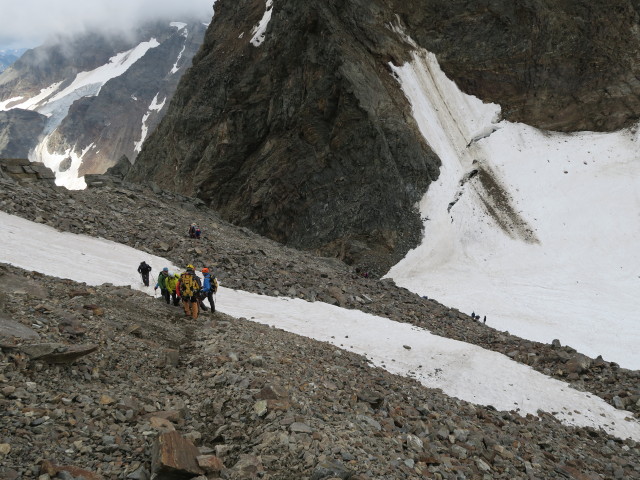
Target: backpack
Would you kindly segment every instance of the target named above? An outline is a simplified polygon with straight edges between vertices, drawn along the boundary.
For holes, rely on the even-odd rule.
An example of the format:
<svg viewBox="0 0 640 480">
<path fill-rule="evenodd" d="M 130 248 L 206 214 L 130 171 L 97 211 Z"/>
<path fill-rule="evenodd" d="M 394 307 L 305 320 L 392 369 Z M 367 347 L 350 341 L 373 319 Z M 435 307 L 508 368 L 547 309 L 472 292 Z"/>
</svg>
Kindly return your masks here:
<svg viewBox="0 0 640 480">
<path fill-rule="evenodd" d="M 200 285 L 193 274 L 192 274 L 186 272 L 181 275 L 180 280 L 180 291 L 181 297 L 191 297 L 200 290 Z"/>
</svg>

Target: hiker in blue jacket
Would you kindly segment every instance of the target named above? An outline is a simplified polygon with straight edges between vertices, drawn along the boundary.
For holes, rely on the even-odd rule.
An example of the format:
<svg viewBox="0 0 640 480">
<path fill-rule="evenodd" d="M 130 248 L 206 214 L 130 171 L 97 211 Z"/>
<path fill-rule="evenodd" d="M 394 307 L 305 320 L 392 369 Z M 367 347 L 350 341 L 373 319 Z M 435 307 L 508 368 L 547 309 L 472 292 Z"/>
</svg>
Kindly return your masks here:
<svg viewBox="0 0 640 480">
<path fill-rule="evenodd" d="M 209 302 L 211 309 L 211 313 L 215 312 L 215 303 L 213 298 L 213 294 L 217 293 L 218 285 L 217 280 L 215 276 L 212 277 L 208 268 L 204 267 L 201 271 L 204 277 L 203 282 L 203 286 L 202 291 L 203 299 L 207 298 Z"/>
</svg>

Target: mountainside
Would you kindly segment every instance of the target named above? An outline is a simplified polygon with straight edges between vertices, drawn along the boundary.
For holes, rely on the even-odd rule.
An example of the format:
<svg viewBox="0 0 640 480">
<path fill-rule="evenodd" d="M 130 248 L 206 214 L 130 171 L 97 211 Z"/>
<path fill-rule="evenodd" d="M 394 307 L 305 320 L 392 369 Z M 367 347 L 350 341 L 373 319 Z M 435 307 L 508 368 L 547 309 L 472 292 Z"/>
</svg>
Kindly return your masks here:
<svg viewBox="0 0 640 480">
<path fill-rule="evenodd" d="M 4 49 L 0 51 L 0 73 L 6 69 L 18 59 L 27 49 Z"/>
<path fill-rule="evenodd" d="M 640 22 L 640 6 L 636 0 L 616 0 L 605 2 L 590 2 L 586 0 L 526 0 L 515 3 L 507 0 L 489 0 L 471 3 L 461 0 L 429 0 L 409 1 L 391 0 L 392 8 L 400 17 L 406 31 L 418 45 L 436 54 L 444 71 L 462 90 L 483 100 L 501 105 L 503 118 L 515 122 L 522 122 L 542 129 L 569 132 L 581 130 L 610 131 L 629 126 L 638 120 L 640 111 L 638 70 L 639 39 L 636 33 Z"/>
<path fill-rule="evenodd" d="M 220 0 L 203 48 L 182 82 L 167 116 L 145 146 L 129 177 L 133 180 L 151 179 L 178 192 L 197 195 L 229 220 L 287 244 L 335 256 L 382 274 L 418 242 L 422 226 L 415 206 L 437 175 L 440 162 L 419 132 L 408 103 L 391 70 L 409 61 L 411 52 L 424 48 L 436 53 L 444 71 L 465 91 L 503 106 L 502 117 L 544 128 L 566 131 L 585 129 L 612 130 L 629 125 L 638 118 L 637 37 L 638 14 L 632 2 L 616 1 L 613 5 L 593 6 L 589 2 L 489 1 L 472 6 L 462 1 L 351 1 L 304 5 L 285 0 L 265 3 L 261 0 L 235 2 Z"/>
<path fill-rule="evenodd" d="M 148 132 L 153 129 L 164 113 L 163 107 L 168 103 L 182 74 L 190 65 L 191 59 L 201 44 L 206 26 L 200 20 L 192 20 L 187 23 L 167 21 L 144 25 L 133 36 L 110 36 L 97 32 L 69 38 L 63 37 L 27 52 L 13 65 L 0 75 L 0 109 L 11 115 L 26 109 L 48 117 L 39 135 L 31 135 L 33 143 L 23 156 L 44 163 L 57 173 L 59 182 L 74 188 L 83 187 L 82 176 L 87 173 L 102 173 L 124 155 L 133 163 Z"/>
<path fill-rule="evenodd" d="M 348 2 L 339 9 L 333 3 L 295 5 L 276 1 L 263 43 L 251 40 L 257 32 L 251 30 L 265 14 L 265 2 L 220 2 L 203 48 L 175 97 L 169 117 L 146 143 L 129 177 L 133 179 L 152 178 L 158 183 L 183 193 L 197 195 L 228 219 L 292 246 L 312 249 L 382 273 L 421 237 L 419 219 L 414 208 L 431 180 L 437 176 L 438 161 L 419 134 L 410 114 L 410 106 L 381 57 L 406 51 L 404 40 L 376 22 L 381 6 L 378 2 Z"/>
<path fill-rule="evenodd" d="M 196 454 L 185 445 L 193 441 L 208 462 L 211 478 L 311 478 L 392 479 L 462 475 L 471 478 L 589 478 L 597 476 L 631 478 L 638 475 L 638 442 L 616 439 L 594 429 L 565 427 L 549 413 L 525 416 L 455 399 L 415 382 L 372 367 L 364 357 L 339 350 L 335 346 L 218 313 L 197 320 L 185 319 L 181 311 L 134 290 L 109 284 L 93 287 L 4 265 L 0 269 L 1 324 L 5 337 L 0 343 L 0 406 L 6 421 L 0 422 L 2 473 L 7 479 L 68 472 L 86 478 L 149 478 L 150 471 L 160 468 L 153 450 L 159 438 L 173 430 L 188 443 L 167 446 L 181 465 Z M 298 252 L 227 223 L 196 199 L 111 180 L 113 185 L 73 192 L 43 184 L 24 185 L 0 178 L 0 209 L 67 231 L 115 240 L 170 259 L 179 265 L 194 261 L 214 266 L 223 285 L 273 296 L 287 295 L 359 309 L 428 329 L 436 334 L 481 345 L 602 398 L 617 407 L 640 413 L 639 374 L 602 359 L 588 359 L 570 347 L 530 342 L 493 329 L 457 311 L 418 296 L 389 282 L 362 278 L 341 262 Z M 191 219 L 206 228 L 204 238 L 196 244 L 186 236 L 181 219 Z M 198 468 L 181 472 L 179 478 L 195 478 Z"/>
<path fill-rule="evenodd" d="M 36 112 L 16 109 L 7 111 L 0 111 L 0 158 L 27 158 L 29 154 L 36 146 L 42 138 L 42 133 L 46 123 L 46 117 Z"/>
</svg>

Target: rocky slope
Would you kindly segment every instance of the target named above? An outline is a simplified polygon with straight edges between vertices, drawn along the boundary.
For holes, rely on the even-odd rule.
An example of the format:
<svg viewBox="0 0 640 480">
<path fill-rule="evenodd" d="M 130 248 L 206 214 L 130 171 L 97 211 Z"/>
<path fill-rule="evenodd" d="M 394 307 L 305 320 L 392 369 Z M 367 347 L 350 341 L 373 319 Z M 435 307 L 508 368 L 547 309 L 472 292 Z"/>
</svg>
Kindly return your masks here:
<svg viewBox="0 0 640 480">
<path fill-rule="evenodd" d="M 286 244 L 328 254 L 382 273 L 419 240 L 421 224 L 417 212 L 412 210 L 438 172 L 439 163 L 418 132 L 406 100 L 389 71 L 389 64 L 402 65 L 412 50 L 422 47 L 436 53 L 446 73 L 466 92 L 502 105 L 505 118 L 552 130 L 611 130 L 632 124 L 638 117 L 638 16 L 636 3 L 624 0 L 597 6 L 584 0 L 558 2 L 530 0 L 516 4 L 503 0 L 489 0 L 472 4 L 465 1 L 416 0 L 332 1 L 302 5 L 289 0 L 280 0 L 266 7 L 271 16 L 260 44 L 255 28 L 265 13 L 264 0 L 219 1 L 201 53 L 182 82 L 166 118 L 146 144 L 130 176 L 132 180 L 152 178 L 162 186 L 187 195 L 196 195 L 221 213 L 224 218 Z"/>
<path fill-rule="evenodd" d="M 637 442 L 620 441 L 587 429 L 568 429 L 545 413 L 539 418 L 470 405 L 367 365 L 366 359 L 323 344 L 220 314 L 205 316 L 197 321 L 185 320 L 181 311 L 127 288 L 105 285 L 95 288 L 3 266 L 0 278 L 1 330 L 20 333 L 20 341 L 3 340 L 0 358 L 0 448 L 4 478 L 33 478 L 42 473 L 64 479 L 73 470 L 75 478 L 149 478 L 154 442 L 172 428 L 198 446 L 212 478 L 350 478 L 354 479 L 443 478 L 634 478 L 640 476 L 637 460 L 640 451 Z M 104 177 L 112 184 L 73 192 L 41 184 L 22 185 L 0 178 L 0 209 L 68 231 L 112 239 L 167 258 L 176 263 L 213 264 L 223 285 L 269 295 L 287 295 L 360 309 L 424 327 L 437 334 L 470 342 L 502 353 L 599 396 L 640 416 L 639 372 L 626 370 L 602 359 L 588 359 L 566 346 L 546 345 L 524 340 L 473 321 L 469 316 L 413 294 L 386 281 L 362 278 L 341 262 L 293 250 L 225 222 L 200 201 L 158 189 L 123 183 Z M 98 345 L 97 350 L 68 364 L 51 364 L 32 344 Z M 184 235 L 188 222 L 200 222 L 205 236 L 196 244 Z"/>
<path fill-rule="evenodd" d="M 621 368 L 614 363 L 596 359 L 581 364 L 582 356 L 568 346 L 559 350 L 553 346 L 523 340 L 473 321 L 467 313 L 447 308 L 433 299 L 424 299 L 388 280 L 365 279 L 355 273 L 354 269 L 335 259 L 318 257 L 286 247 L 255 234 L 245 228 L 238 228 L 224 221 L 199 200 L 160 190 L 155 184 L 150 187 L 126 183 L 118 183 L 81 191 L 71 191 L 51 187 L 48 183 L 36 185 L 19 185 L 9 180 L 2 182 L 0 193 L 0 209 L 61 230 L 105 238 L 164 257 L 179 265 L 193 263 L 214 266 L 224 286 L 272 296 L 286 295 L 360 310 L 426 328 L 435 334 L 475 344 L 504 354 L 547 374 L 572 383 L 577 389 L 593 391 L 618 408 L 630 409 L 640 416 L 640 392 L 637 386 L 638 373 Z M 196 245 L 186 236 L 186 230 L 192 220 L 203 228 L 205 238 Z"/>
<path fill-rule="evenodd" d="M 33 150 L 41 139 L 46 121 L 46 117 L 36 112 L 24 110 L 11 110 L 9 111 L 0 111 L 0 158 L 28 158 L 29 152 Z"/>
<path fill-rule="evenodd" d="M 194 321 L 184 319 L 179 310 L 130 289 L 106 285 L 95 288 L 3 267 L 0 281 L 5 309 L 31 334 L 18 345 L 3 345 L 0 357 L 0 400 L 3 420 L 0 427 L 1 478 L 79 478 L 150 478 L 152 445 L 165 432 L 174 430 L 199 447 L 201 471 L 174 473 L 173 478 L 193 478 L 208 471 L 208 478 L 248 479 L 327 478 L 359 479 L 444 478 L 590 478 L 599 473 L 611 478 L 631 478 L 637 474 L 638 444 L 616 441 L 594 431 L 564 429 L 549 416 L 521 418 L 512 412 L 498 412 L 452 399 L 407 380 L 370 367 L 365 359 L 323 344 L 243 320 L 217 314 Z M 54 363 L 34 347 L 44 342 L 94 345 L 99 349 L 71 363 Z"/>
<path fill-rule="evenodd" d="M 56 172 L 64 172 L 72 168 L 78 177 L 88 173 L 102 173 L 124 155 L 134 161 L 148 132 L 154 128 L 162 117 L 180 78 L 189 66 L 202 41 L 206 27 L 202 19 L 191 19 L 186 22 L 164 21 L 141 26 L 134 34 L 114 36 L 94 32 L 78 36 L 58 38 L 42 46 L 28 51 L 14 64 L 0 75 L 0 110 L 9 117 L 5 123 L 19 114 L 23 116 L 37 112 L 47 116 L 46 122 L 41 122 L 40 130 L 31 134 L 31 145 L 18 156 L 45 163 Z M 17 121 L 11 122 L 12 130 L 20 131 Z"/>
</svg>

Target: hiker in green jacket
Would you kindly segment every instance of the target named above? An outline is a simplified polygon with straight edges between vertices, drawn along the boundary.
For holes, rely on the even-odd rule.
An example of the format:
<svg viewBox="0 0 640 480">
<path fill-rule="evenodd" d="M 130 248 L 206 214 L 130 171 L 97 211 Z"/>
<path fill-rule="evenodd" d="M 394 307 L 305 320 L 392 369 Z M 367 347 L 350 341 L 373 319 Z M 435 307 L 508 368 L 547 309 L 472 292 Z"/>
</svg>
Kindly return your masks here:
<svg viewBox="0 0 640 480">
<path fill-rule="evenodd" d="M 164 298 L 167 304 L 171 303 L 170 302 L 170 295 L 166 285 L 166 281 L 169 276 L 168 268 L 165 266 L 158 276 L 157 282 L 154 288 L 154 291 L 160 288 L 161 294 Z"/>
</svg>

